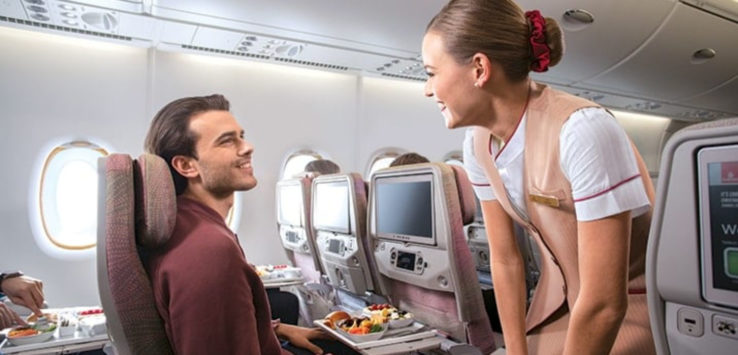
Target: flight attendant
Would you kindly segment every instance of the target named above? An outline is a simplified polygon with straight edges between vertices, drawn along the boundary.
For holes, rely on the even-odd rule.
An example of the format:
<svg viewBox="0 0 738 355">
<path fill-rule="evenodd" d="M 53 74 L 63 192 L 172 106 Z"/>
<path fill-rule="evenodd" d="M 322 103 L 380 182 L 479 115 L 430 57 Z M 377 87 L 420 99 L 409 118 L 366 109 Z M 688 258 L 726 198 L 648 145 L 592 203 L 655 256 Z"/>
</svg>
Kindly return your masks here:
<svg viewBox="0 0 738 355">
<path fill-rule="evenodd" d="M 492 273 L 497 304 L 508 354 L 655 354 L 649 323 L 645 291 L 645 255 L 654 189 L 641 157 L 613 116 L 597 104 L 532 81 L 528 72 L 544 72 L 561 61 L 564 46 L 561 29 L 553 19 L 544 17 L 537 11 L 525 12 L 510 0 L 451 0 L 430 22 L 423 40 L 423 60 L 429 77 L 425 87 L 425 95 L 436 100 L 448 128 L 468 127 L 464 145 L 464 164 L 481 203 L 492 256 Z M 524 266 L 513 232 L 513 221 L 521 224 L 534 237 L 541 252 L 541 277 L 527 313 Z"/>
</svg>

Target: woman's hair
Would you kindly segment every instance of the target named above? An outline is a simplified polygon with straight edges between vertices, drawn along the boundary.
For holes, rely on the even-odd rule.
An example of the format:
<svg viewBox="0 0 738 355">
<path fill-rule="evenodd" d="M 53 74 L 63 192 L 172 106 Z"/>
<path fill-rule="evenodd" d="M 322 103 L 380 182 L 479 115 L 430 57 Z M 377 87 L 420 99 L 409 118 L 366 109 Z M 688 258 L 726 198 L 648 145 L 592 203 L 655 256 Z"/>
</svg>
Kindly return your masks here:
<svg viewBox="0 0 738 355">
<path fill-rule="evenodd" d="M 406 165 L 422 163 L 427 163 L 430 161 L 426 157 L 414 152 L 409 152 L 401 155 L 397 157 L 391 162 L 389 166 L 392 167 Z"/>
<path fill-rule="evenodd" d="M 522 9 L 511 0 L 451 0 L 430 22 L 425 32 L 439 33 L 444 41 L 445 48 L 458 63 L 465 64 L 477 53 L 483 53 L 491 60 L 500 64 L 509 80 L 516 82 L 526 79 L 535 59 L 530 46 L 531 26 Z M 556 65 L 563 57 L 563 36 L 558 23 L 550 17 L 545 17 L 545 31 L 546 43 L 550 51 L 550 60 L 549 67 Z"/>
<path fill-rule="evenodd" d="M 176 100 L 168 104 L 159 111 L 153 119 L 145 141 L 145 150 L 150 153 L 155 154 L 163 158 L 169 166 L 175 186 L 177 196 L 183 193 L 187 186 L 187 179 L 176 171 L 172 165 L 172 158 L 179 155 L 197 158 L 195 146 L 197 135 L 190 130 L 190 119 L 197 114 L 209 111 L 229 111 L 230 104 L 224 96 L 217 94 L 208 96 L 196 97 L 189 97 Z"/>
</svg>

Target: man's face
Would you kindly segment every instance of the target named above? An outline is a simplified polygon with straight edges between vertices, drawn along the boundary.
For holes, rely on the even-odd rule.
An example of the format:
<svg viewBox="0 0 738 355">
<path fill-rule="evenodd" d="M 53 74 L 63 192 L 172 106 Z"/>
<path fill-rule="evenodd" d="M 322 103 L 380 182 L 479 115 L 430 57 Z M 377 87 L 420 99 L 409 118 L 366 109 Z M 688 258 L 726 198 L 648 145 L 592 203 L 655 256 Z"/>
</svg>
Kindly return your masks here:
<svg viewBox="0 0 738 355">
<path fill-rule="evenodd" d="M 193 161 L 198 170 L 203 189 L 220 198 L 230 195 L 235 191 L 249 190 L 256 186 L 257 180 L 253 175 L 253 171 L 251 158 L 254 147 L 244 139 L 244 131 L 230 112 L 226 111 L 208 111 L 194 116 L 190 119 L 190 130 L 197 136 L 195 147 L 198 159 Z"/>
</svg>

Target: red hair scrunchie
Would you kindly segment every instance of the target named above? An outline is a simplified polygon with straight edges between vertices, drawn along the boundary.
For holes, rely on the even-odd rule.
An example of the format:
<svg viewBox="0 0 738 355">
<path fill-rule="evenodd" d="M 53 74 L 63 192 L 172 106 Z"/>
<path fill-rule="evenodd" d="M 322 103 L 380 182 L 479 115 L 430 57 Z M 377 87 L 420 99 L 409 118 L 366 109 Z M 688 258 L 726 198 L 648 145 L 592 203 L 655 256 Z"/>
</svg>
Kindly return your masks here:
<svg viewBox="0 0 738 355">
<path fill-rule="evenodd" d="M 545 20 L 538 10 L 526 11 L 525 15 L 531 25 L 531 28 L 529 40 L 533 56 L 533 61 L 530 68 L 535 72 L 547 72 L 550 61 L 550 49 L 547 45 L 545 31 Z"/>
</svg>

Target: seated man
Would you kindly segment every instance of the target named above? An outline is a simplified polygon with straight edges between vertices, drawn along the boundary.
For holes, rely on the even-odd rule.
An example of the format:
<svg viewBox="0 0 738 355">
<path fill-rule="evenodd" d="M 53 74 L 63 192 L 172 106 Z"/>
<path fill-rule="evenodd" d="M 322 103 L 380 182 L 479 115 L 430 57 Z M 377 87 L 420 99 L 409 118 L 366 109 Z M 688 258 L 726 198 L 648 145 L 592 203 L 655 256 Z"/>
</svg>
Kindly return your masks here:
<svg viewBox="0 0 738 355">
<path fill-rule="evenodd" d="M 330 160 L 326 159 L 318 159 L 308 162 L 303 170 L 306 172 L 313 172 L 323 174 L 335 174 L 340 172 L 340 167 L 334 162 Z"/>
<path fill-rule="evenodd" d="M 158 310 L 163 319 L 168 337 L 176 354 L 271 354 L 290 353 L 281 347 L 278 337 L 288 341 L 283 345 L 288 349 L 307 349 L 309 353 L 322 354 L 324 350 L 314 344 L 314 340 L 326 336 L 318 329 L 310 329 L 272 321 L 266 291 L 256 271 L 246 260 L 237 238 L 226 225 L 225 218 L 232 205 L 235 191 L 252 189 L 257 183 L 253 173 L 251 156 L 254 148 L 244 139 L 244 131 L 229 111 L 229 102 L 221 95 L 177 99 L 159 111 L 153 120 L 146 139 L 146 150 L 163 158 L 169 164 L 177 194 L 177 219 L 171 238 L 163 247 L 149 251 L 144 263 L 151 279 Z M 352 351 L 342 348 L 325 350 L 344 354 Z"/>
<path fill-rule="evenodd" d="M 393 167 L 414 164 L 423 163 L 427 163 L 430 161 L 426 157 L 417 153 L 412 152 L 408 152 L 401 155 L 397 157 L 390 163 L 389 167 Z"/>
</svg>

